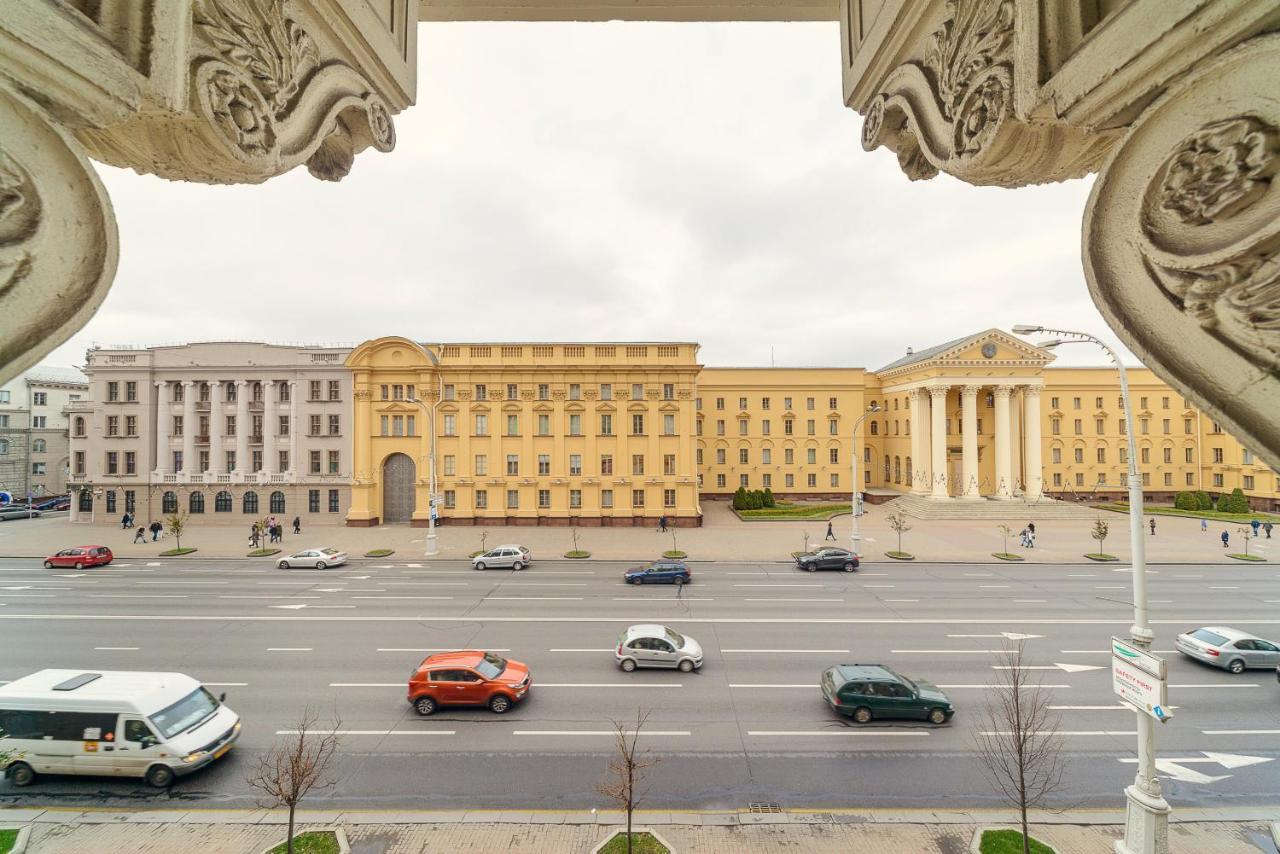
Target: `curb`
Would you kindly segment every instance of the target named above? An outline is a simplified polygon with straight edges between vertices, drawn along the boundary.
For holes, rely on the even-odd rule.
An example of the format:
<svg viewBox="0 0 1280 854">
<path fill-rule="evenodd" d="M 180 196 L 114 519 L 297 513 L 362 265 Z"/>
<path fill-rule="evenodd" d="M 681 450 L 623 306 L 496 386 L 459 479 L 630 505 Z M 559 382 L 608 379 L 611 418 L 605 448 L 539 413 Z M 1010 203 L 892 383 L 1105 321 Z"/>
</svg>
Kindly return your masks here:
<svg viewBox="0 0 1280 854">
<path fill-rule="evenodd" d="M 27 850 L 29 839 L 31 832 L 31 825 L 16 828 L 8 827 L 0 827 L 0 830 L 17 830 L 17 836 L 10 850 L 9 854 L 24 854 Z"/>
<path fill-rule="evenodd" d="M 294 839 L 301 833 L 328 832 L 333 834 L 337 842 L 339 854 L 350 854 L 350 846 L 344 830 L 339 826 L 332 827 L 306 828 L 300 829 L 295 827 Z M 262 850 L 261 854 L 270 854 L 282 844 L 286 844 L 289 840 L 285 839 L 280 842 L 274 843 Z"/>
<path fill-rule="evenodd" d="M 641 826 L 633 826 L 631 832 L 632 836 L 638 833 L 647 833 L 666 848 L 670 854 L 676 854 L 676 849 L 665 839 L 652 828 Z M 619 826 L 609 830 L 604 839 L 591 849 L 590 854 L 597 854 L 613 839 L 618 835 L 626 833 L 626 826 Z"/>
</svg>

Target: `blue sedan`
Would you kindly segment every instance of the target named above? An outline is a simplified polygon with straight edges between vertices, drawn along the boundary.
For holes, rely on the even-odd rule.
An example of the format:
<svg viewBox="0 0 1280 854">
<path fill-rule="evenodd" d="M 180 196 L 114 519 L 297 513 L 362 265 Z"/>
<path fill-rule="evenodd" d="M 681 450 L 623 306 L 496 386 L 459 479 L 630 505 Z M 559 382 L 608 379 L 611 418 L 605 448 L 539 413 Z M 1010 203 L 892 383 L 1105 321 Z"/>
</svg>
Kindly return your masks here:
<svg viewBox="0 0 1280 854">
<path fill-rule="evenodd" d="M 684 562 L 669 560 L 659 560 L 640 567 L 633 568 L 625 572 L 624 577 L 626 582 L 632 584 L 655 583 L 665 583 L 681 585 L 691 582 L 692 578 L 690 570 Z"/>
</svg>

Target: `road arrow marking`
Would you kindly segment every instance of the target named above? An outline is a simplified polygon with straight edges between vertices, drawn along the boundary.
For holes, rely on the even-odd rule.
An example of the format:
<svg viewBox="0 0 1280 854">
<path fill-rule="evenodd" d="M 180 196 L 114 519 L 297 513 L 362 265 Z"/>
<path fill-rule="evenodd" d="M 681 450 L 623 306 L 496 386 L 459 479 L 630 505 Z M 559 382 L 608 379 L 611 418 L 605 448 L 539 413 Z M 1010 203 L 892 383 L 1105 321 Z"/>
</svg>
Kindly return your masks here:
<svg viewBox="0 0 1280 854">
<path fill-rule="evenodd" d="M 1273 761 L 1273 757 L 1261 757 L 1202 751 L 1209 760 L 1217 763 L 1228 769 L 1234 769 Z"/>
<path fill-rule="evenodd" d="M 33 589 L 31 585 L 25 585 L 23 586 L 8 586 L 0 587 L 0 590 L 8 590 L 13 591 Z"/>
<path fill-rule="evenodd" d="M 366 575 L 362 575 L 358 576 L 343 576 L 347 579 L 351 579 L 366 580 L 372 576 Z"/>
<path fill-rule="evenodd" d="M 1205 785 L 1230 778 L 1232 775 L 1209 776 L 1185 766 L 1191 764 L 1218 764 L 1228 769 L 1232 769 L 1269 762 L 1273 758 L 1209 752 L 1203 750 L 1204 757 L 1185 757 L 1173 759 L 1155 759 L 1155 765 L 1157 770 L 1178 781 Z M 1130 764 L 1136 764 L 1138 760 L 1134 758 L 1122 758 L 1118 761 Z"/>
<path fill-rule="evenodd" d="M 343 592 L 346 588 L 316 588 L 317 592 L 330 592 L 328 593 L 337 592 Z"/>
<path fill-rule="evenodd" d="M 947 638 L 1005 638 L 1011 640 L 1019 640 L 1043 638 L 1045 636 L 1034 634 L 1026 634 L 1010 632 L 1002 632 L 998 634 L 948 634 Z"/>
<path fill-rule="evenodd" d="M 77 578 L 86 577 L 87 573 L 76 573 L 74 574 L 55 574 L 59 577 L 72 578 Z"/>
<path fill-rule="evenodd" d="M 1104 669 L 1104 666 L 1061 663 L 1044 666 L 1028 666 L 1024 665 L 1018 666 L 1018 669 L 1027 670 L 1061 670 L 1068 673 L 1084 672 Z M 996 670 L 1008 670 L 1015 669 L 1015 666 L 992 666 Z"/>
<path fill-rule="evenodd" d="M 302 609 L 308 606 L 304 604 L 293 604 L 291 605 L 273 605 L 268 607 L 280 609 L 294 609 L 292 610 Z"/>
</svg>

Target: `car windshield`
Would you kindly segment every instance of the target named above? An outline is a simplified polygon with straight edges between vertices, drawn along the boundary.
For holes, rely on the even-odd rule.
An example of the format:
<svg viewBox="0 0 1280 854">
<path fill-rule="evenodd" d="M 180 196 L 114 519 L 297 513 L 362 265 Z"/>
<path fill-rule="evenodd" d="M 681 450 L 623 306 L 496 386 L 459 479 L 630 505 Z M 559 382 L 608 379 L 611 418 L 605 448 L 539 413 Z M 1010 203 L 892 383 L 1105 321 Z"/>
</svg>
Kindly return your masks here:
<svg viewBox="0 0 1280 854">
<path fill-rule="evenodd" d="M 326 548 L 322 550 L 325 554 L 329 555 L 333 555 L 338 554 L 338 550 L 331 548 Z"/>
<path fill-rule="evenodd" d="M 164 738 L 168 739 L 206 719 L 216 712 L 219 703 L 204 687 L 200 687 L 179 701 L 151 716 L 152 722 Z"/>
<path fill-rule="evenodd" d="M 665 628 L 664 633 L 666 639 L 672 643 L 677 649 L 683 648 L 685 641 L 684 637 L 670 628 Z"/>
<path fill-rule="evenodd" d="M 1222 645 L 1227 642 L 1227 638 L 1221 635 L 1206 629 L 1199 629 L 1191 633 L 1191 637 L 1206 643 L 1213 645 Z"/>
<path fill-rule="evenodd" d="M 505 671 L 507 664 L 506 660 L 487 651 L 481 661 L 477 664 L 475 669 L 486 679 L 492 680 L 496 678 Z"/>
</svg>

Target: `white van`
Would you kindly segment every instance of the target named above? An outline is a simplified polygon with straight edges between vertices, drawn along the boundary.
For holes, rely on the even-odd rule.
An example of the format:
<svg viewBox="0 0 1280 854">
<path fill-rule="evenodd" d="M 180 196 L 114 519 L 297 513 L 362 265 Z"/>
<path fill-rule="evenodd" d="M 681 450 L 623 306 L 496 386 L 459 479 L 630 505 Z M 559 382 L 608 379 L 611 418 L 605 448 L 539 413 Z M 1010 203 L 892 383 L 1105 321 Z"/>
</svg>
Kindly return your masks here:
<svg viewBox="0 0 1280 854">
<path fill-rule="evenodd" d="M 150 786 L 167 787 L 176 775 L 187 774 L 225 755 L 241 732 L 240 717 L 216 698 L 195 679 L 180 673 L 166 673 L 45 669 L 0 687 L 0 745 L 14 754 L 3 771 L 15 786 L 29 785 L 39 773 L 133 777 L 143 777 Z"/>
</svg>

